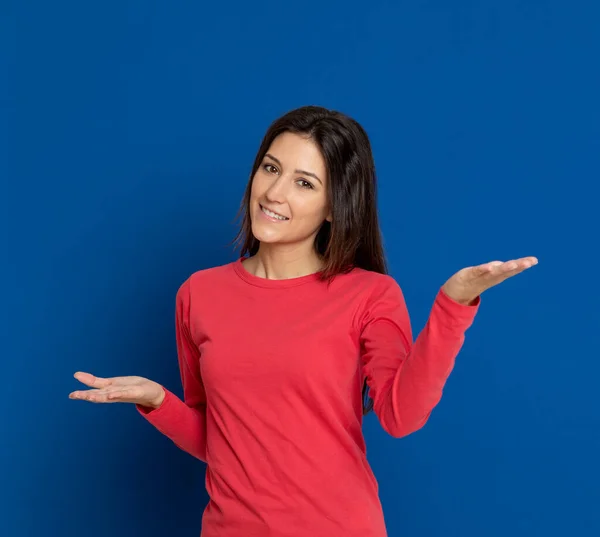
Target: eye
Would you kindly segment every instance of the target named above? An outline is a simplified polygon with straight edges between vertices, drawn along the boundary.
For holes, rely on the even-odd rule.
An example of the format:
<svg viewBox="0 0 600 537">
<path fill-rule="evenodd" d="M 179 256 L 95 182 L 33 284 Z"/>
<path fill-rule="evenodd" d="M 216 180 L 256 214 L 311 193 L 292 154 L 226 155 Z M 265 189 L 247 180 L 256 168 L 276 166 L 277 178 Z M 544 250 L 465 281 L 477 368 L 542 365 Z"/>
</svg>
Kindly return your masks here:
<svg viewBox="0 0 600 537">
<path fill-rule="evenodd" d="M 269 173 L 273 173 L 268 169 L 270 168 L 274 168 L 272 169 L 276 170 L 276 167 L 270 164 L 265 164 L 263 167 L 263 169 Z"/>
<path fill-rule="evenodd" d="M 298 182 L 302 188 L 312 189 L 314 188 L 312 184 L 309 182 L 303 179 L 300 179 Z"/>
</svg>

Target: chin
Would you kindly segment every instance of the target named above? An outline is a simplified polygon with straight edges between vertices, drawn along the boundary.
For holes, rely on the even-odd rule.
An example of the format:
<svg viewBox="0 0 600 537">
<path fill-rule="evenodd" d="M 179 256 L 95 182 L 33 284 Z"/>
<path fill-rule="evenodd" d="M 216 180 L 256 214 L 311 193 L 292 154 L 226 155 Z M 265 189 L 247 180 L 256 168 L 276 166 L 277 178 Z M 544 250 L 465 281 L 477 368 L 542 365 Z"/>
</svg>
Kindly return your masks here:
<svg viewBox="0 0 600 537">
<path fill-rule="evenodd" d="M 274 244 L 280 242 L 282 238 L 281 234 L 274 232 L 271 230 L 266 230 L 259 225 L 252 225 L 252 233 L 256 240 L 262 243 L 269 244 Z"/>
</svg>

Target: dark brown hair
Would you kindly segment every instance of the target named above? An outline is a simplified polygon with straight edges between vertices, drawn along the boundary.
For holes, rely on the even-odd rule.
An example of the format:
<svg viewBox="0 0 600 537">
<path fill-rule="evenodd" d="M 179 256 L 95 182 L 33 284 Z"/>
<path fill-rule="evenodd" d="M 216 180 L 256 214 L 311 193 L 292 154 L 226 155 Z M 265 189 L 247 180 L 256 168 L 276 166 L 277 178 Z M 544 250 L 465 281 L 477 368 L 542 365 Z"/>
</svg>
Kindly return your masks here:
<svg viewBox="0 0 600 537">
<path fill-rule="evenodd" d="M 387 268 L 378 219 L 376 196 L 376 172 L 370 141 L 365 131 L 357 121 L 340 112 L 316 106 L 305 106 L 290 111 L 271 123 L 257 152 L 240 209 L 241 226 L 235 240 L 240 246 L 240 256 L 256 255 L 260 243 L 253 235 L 249 207 L 253 177 L 275 138 L 286 131 L 309 136 L 319 147 L 325 162 L 329 179 L 327 192 L 332 214 L 332 222 L 324 221 L 315 239 L 315 248 L 325 264 L 320 279 L 331 281 L 337 274 L 350 271 L 355 267 L 386 274 Z M 368 396 L 368 388 L 366 381 L 363 390 L 363 414 L 368 413 L 372 408 L 372 401 Z"/>
</svg>

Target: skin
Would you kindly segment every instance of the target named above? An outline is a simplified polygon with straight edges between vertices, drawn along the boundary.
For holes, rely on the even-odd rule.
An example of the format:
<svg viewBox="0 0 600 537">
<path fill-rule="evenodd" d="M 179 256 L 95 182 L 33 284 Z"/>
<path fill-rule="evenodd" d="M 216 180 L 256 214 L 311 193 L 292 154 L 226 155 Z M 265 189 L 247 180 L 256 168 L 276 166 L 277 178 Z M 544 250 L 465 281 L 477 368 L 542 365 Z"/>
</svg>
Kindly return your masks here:
<svg viewBox="0 0 600 537">
<path fill-rule="evenodd" d="M 504 262 L 500 261 L 493 261 L 483 264 L 462 269 L 446 281 L 442 288 L 448 296 L 457 302 L 463 305 L 472 305 L 481 294 L 488 289 L 495 286 L 509 278 L 515 276 L 537 264 L 539 260 L 535 257 L 529 256 Z"/>
<path fill-rule="evenodd" d="M 313 245 L 316 234 L 325 220 L 331 221 L 331 214 L 327 192 L 328 177 L 325 162 L 317 146 L 306 136 L 285 132 L 274 140 L 253 178 L 249 211 L 252 222 L 252 232 L 261 244 L 256 255 L 243 261 L 245 269 L 256 276 L 272 279 L 286 279 L 311 274 L 322 269 L 322 262 Z M 164 399 L 164 388 L 159 384 L 143 377 L 129 376 L 103 378 L 84 372 L 76 372 L 75 378 L 91 389 L 75 391 L 69 394 L 69 398 L 97 403 L 132 403 L 155 409 L 159 407 Z M 442 289 L 450 298 L 465 306 L 472 305 L 484 291 L 538 264 L 537 258 L 531 256 L 505 261 L 493 261 L 459 270 L 443 284 Z M 261 207 L 265 207 L 286 218 L 285 222 L 265 216 Z"/>
<path fill-rule="evenodd" d="M 259 250 L 255 256 L 242 262 L 246 269 L 256 276 L 272 279 L 286 279 L 314 273 L 321 269 L 322 262 L 313 246 L 316 235 L 325 220 L 332 221 L 327 191 L 329 181 L 325 162 L 317 145 L 305 136 L 287 132 L 275 139 L 253 177 L 249 209 L 252 223 L 252 233 L 260 243 Z M 261 206 L 289 219 L 285 221 L 273 221 L 264 215 Z"/>
</svg>

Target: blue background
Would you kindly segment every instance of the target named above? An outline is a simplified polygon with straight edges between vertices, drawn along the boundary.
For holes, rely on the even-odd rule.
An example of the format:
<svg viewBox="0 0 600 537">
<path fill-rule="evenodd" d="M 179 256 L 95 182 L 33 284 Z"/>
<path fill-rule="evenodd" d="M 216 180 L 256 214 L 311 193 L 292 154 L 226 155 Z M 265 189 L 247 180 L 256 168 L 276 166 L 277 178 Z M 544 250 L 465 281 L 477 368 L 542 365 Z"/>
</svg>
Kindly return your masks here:
<svg viewBox="0 0 600 537">
<path fill-rule="evenodd" d="M 390 536 L 494 537 L 544 535 L 600 535 L 598 361 L 598 193 L 600 142 L 599 8 L 597 2 L 520 1 L 488 2 L 239 2 L 225 3 L 133 1 L 83 2 L 5 2 L 0 5 L 0 97 L 2 116 L 0 135 L 2 256 L 2 407 L 0 525 L 1 536 L 198 536 L 205 502 L 204 467 L 139 418 L 132 405 L 93 405 L 67 399 L 79 385 L 71 376 L 78 369 L 104 376 L 135 374 L 150 377 L 181 395 L 174 340 L 174 299 L 177 288 L 192 271 L 234 260 L 235 216 L 261 136 L 274 118 L 296 106 L 315 103 L 346 112 L 364 124 L 372 140 L 380 182 L 380 214 L 391 270 L 405 292 L 415 335 L 423 328 L 436 292 L 449 276 L 464 266 L 528 255 L 538 256 L 540 265 L 484 294 L 480 312 L 470 331 L 439 406 L 423 429 L 400 441 L 387 436 L 371 414 L 365 423 L 369 457 L 378 478 Z"/>
</svg>

